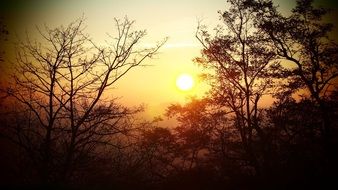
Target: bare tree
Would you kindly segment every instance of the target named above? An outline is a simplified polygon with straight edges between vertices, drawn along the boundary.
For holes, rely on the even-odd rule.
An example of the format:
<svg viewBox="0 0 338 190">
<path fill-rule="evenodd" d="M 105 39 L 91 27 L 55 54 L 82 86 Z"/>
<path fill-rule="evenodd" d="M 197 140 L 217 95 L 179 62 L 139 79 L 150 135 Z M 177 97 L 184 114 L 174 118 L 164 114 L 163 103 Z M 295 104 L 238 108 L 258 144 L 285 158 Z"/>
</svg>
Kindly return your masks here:
<svg viewBox="0 0 338 190">
<path fill-rule="evenodd" d="M 129 71 L 135 67 L 140 66 L 147 58 L 151 58 L 165 42 L 158 43 L 154 48 L 141 49 L 136 46 L 145 35 L 146 31 L 132 31 L 133 22 L 127 19 L 121 20 L 115 19 L 117 36 L 110 36 L 110 43 L 106 46 L 100 46 L 94 43 L 84 31 L 84 18 L 81 18 L 67 25 L 51 29 L 46 26 L 43 30 L 38 29 L 43 41 L 32 41 L 29 37 L 18 45 L 17 59 L 14 65 L 15 72 L 12 76 L 13 83 L 7 90 L 7 94 L 11 96 L 25 108 L 27 116 L 25 122 L 10 129 L 12 133 L 11 139 L 16 143 L 24 148 L 37 167 L 43 182 L 62 181 L 70 179 L 74 171 L 98 151 L 99 145 L 113 145 L 112 136 L 116 134 L 126 133 L 131 129 L 127 118 L 141 109 L 130 109 L 117 104 L 110 96 L 103 94 Z"/>
</svg>

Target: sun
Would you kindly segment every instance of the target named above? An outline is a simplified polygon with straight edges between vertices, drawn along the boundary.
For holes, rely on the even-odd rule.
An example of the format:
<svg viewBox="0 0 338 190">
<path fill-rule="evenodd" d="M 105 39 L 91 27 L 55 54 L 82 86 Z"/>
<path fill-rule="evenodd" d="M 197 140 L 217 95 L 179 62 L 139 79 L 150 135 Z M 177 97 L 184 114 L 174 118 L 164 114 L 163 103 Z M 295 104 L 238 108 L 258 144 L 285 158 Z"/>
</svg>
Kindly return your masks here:
<svg viewBox="0 0 338 190">
<path fill-rule="evenodd" d="M 176 80 L 176 84 L 179 89 L 183 91 L 187 91 L 191 89 L 194 85 L 194 81 L 192 76 L 188 74 L 182 74 L 178 76 Z"/>
</svg>

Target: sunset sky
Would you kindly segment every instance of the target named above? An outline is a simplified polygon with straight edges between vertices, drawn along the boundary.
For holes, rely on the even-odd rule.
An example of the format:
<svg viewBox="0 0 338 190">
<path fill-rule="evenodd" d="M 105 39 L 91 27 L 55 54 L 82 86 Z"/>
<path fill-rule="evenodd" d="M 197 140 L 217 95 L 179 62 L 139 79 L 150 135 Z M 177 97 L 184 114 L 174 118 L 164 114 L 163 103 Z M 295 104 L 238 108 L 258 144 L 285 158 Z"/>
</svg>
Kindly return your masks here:
<svg viewBox="0 0 338 190">
<path fill-rule="evenodd" d="M 160 50 L 158 55 L 153 60 L 147 60 L 144 64 L 152 66 L 137 68 L 130 72 L 120 81 L 116 85 L 114 90 L 111 90 L 112 96 L 121 97 L 120 102 L 129 106 L 143 104 L 147 105 L 146 114 L 150 118 L 160 115 L 164 112 L 165 108 L 172 103 L 183 102 L 189 96 L 201 96 L 206 89 L 206 85 L 199 81 L 197 77 L 202 70 L 194 64 L 192 59 L 200 54 L 201 47 L 195 36 L 198 19 L 202 19 L 204 24 L 208 25 L 210 29 L 220 23 L 217 11 L 226 9 L 226 0 L 170 0 L 166 1 L 152 0 L 63 0 L 56 1 L 20 0 L 13 0 L 7 2 L 1 1 L 1 6 L 0 10 L 12 38 L 23 36 L 26 29 L 32 37 L 36 33 L 35 26 L 41 26 L 45 23 L 51 27 L 55 27 L 63 24 L 65 25 L 84 15 L 86 18 L 87 31 L 96 43 L 103 43 L 107 37 L 106 33 L 113 33 L 114 29 L 114 25 L 113 18 L 122 18 L 126 16 L 130 19 L 136 21 L 134 29 L 138 30 L 147 29 L 147 37 L 139 44 L 145 46 L 154 44 L 166 37 L 170 37 L 168 41 Z M 183 73 L 191 74 L 195 81 L 195 85 L 192 90 L 186 91 L 179 90 L 176 86 L 176 77 Z M 280 5 L 281 10 L 289 10 L 295 5 L 295 1 L 291 0 L 275 2 Z M 330 7 L 336 7 L 335 2 L 326 0 L 328 1 L 318 1 L 318 4 Z M 1 66 L 2 72 L 4 72 L 3 66 Z"/>
</svg>

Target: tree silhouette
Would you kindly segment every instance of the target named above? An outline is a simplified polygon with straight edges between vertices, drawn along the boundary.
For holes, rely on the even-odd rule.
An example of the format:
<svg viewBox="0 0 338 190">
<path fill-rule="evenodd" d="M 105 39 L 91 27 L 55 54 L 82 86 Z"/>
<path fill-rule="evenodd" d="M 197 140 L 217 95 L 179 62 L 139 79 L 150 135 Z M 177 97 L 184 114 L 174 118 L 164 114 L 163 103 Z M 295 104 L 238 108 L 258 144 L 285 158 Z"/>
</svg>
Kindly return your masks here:
<svg viewBox="0 0 338 190">
<path fill-rule="evenodd" d="M 321 17 L 326 14 L 326 10 L 313 8 L 310 1 L 299 1 L 291 17 L 283 17 L 277 10 L 271 1 L 229 0 L 230 6 L 229 11 L 221 12 L 221 19 L 225 26 L 216 27 L 214 36 L 210 34 L 203 25 L 199 24 L 196 38 L 203 44 L 202 56 L 194 60 L 209 72 L 203 76 L 210 83 L 211 89 L 202 101 L 192 100 L 184 105 L 173 105 L 169 107 L 167 114 L 176 117 L 179 123 L 176 129 L 177 141 L 191 146 L 185 146 L 185 152 L 191 152 L 187 158 L 194 158 L 193 153 L 206 147 L 205 161 L 212 161 L 216 172 L 222 165 L 215 162 L 216 158 L 223 161 L 223 170 L 228 172 L 219 175 L 228 176 L 232 182 L 236 181 L 236 174 L 240 179 L 257 179 L 250 182 L 253 188 L 273 187 L 279 184 L 286 187 L 321 185 L 332 184 L 337 156 L 334 150 L 337 146 L 337 127 L 334 123 L 336 113 L 334 98 L 330 96 L 336 88 L 334 84 L 337 70 L 336 64 L 336 43 L 328 38 L 331 24 L 323 24 Z M 276 99 L 275 105 L 267 109 L 260 108 L 261 98 L 265 95 L 273 95 Z M 312 97 L 309 99 L 304 97 L 298 102 L 291 96 L 306 87 Z M 293 67 L 285 60 L 298 62 Z M 218 141 L 222 137 L 227 134 L 231 136 Z M 253 168 L 255 177 L 245 177 L 252 174 Z M 222 127 L 227 130 L 222 133 L 214 133 L 221 132 Z M 304 16 L 313 17 L 304 20 Z M 287 175 L 284 182 L 280 180 Z M 211 123 L 218 118 L 219 122 Z M 232 170 L 230 164 L 237 169 Z"/>
<path fill-rule="evenodd" d="M 40 177 L 44 183 L 72 180 L 76 169 L 83 167 L 87 160 L 94 157 L 100 146 L 113 145 L 112 136 L 116 134 L 127 133 L 131 128 L 127 118 L 141 110 L 139 109 L 129 109 L 118 104 L 110 97 L 104 93 L 128 72 L 135 67 L 140 66 L 146 58 L 151 58 L 164 43 L 160 43 L 153 48 L 139 49 L 136 46 L 145 35 L 146 31 L 132 31 L 133 22 L 127 19 L 121 20 L 115 19 L 117 36 L 110 36 L 111 43 L 104 47 L 96 45 L 84 31 L 84 18 L 81 18 L 65 26 L 50 29 L 46 25 L 44 30 L 38 30 L 43 42 L 33 41 L 28 37 L 25 41 L 20 42 L 17 53 L 17 59 L 14 66 L 15 72 L 12 76 L 13 81 L 5 92 L 21 106 L 15 111 L 23 115 L 24 121 L 17 121 L 17 125 L 9 123 L 5 130 L 10 139 L 25 150 L 32 162 L 36 167 Z"/>
<path fill-rule="evenodd" d="M 331 91 L 337 87 L 337 83 L 333 81 L 338 77 L 338 66 L 337 61 L 338 47 L 337 42 L 330 38 L 329 34 L 333 26 L 331 23 L 324 23 L 323 18 L 329 12 L 326 9 L 313 7 L 313 0 L 298 0 L 296 7 L 292 10 L 292 14 L 286 17 L 277 12 L 275 8 L 271 6 L 264 11 L 261 8 L 261 4 L 257 3 L 252 6 L 260 15 L 257 22 L 259 29 L 267 35 L 273 43 L 273 47 L 279 58 L 289 61 L 282 66 L 288 71 L 291 78 L 290 85 L 292 89 L 305 88 L 319 107 L 321 111 L 321 116 L 323 120 L 322 133 L 323 138 L 328 140 L 331 133 L 331 122 L 329 116 L 329 107 L 326 103 L 326 100 Z M 291 63 L 293 66 L 286 65 Z"/>
<path fill-rule="evenodd" d="M 216 33 L 213 37 L 205 30 L 203 26 L 199 26 L 197 36 L 204 48 L 202 52 L 203 58 L 196 58 L 196 62 L 207 68 L 211 68 L 215 73 L 212 77 L 212 89 L 209 94 L 217 105 L 222 106 L 221 109 L 225 109 L 224 113 L 230 113 L 229 116 L 233 121 L 232 125 L 238 130 L 239 137 L 246 155 L 245 157 L 249 159 L 256 172 L 259 173 L 261 167 L 253 146 L 254 137 L 256 133 L 259 139 L 263 142 L 267 139 L 263 129 L 260 116 L 262 112 L 258 105 L 263 95 L 267 95 L 274 86 L 274 78 L 278 76 L 277 70 L 280 66 L 278 62 L 273 62 L 275 54 L 268 45 L 270 43 L 254 24 L 256 12 L 247 8 L 247 0 L 229 0 L 230 6 L 228 10 L 220 12 L 224 27 L 220 27 L 216 28 Z M 261 144 L 269 143 L 267 142 Z"/>
<path fill-rule="evenodd" d="M 190 175 L 204 175 L 203 172 L 207 173 L 209 180 L 218 180 L 224 178 L 224 176 L 231 177 L 236 173 L 241 173 L 239 165 L 242 160 L 242 151 L 236 129 L 231 125 L 232 123 L 222 109 L 218 109 L 221 107 L 214 104 L 213 100 L 191 98 L 185 105 L 173 104 L 167 108 L 167 116 L 176 118 L 179 123 L 173 130 L 173 134 L 176 136 L 177 146 L 180 147 L 179 154 L 181 161 L 180 168 L 182 168 L 182 173 L 186 172 Z"/>
<path fill-rule="evenodd" d="M 163 180 L 165 178 L 177 167 L 174 162 L 177 159 L 178 155 L 176 139 L 169 129 L 165 128 L 156 127 L 148 129 L 142 132 L 142 139 L 139 148 L 141 151 L 141 155 L 143 155 L 143 166 L 148 174 L 147 178 L 153 181 Z"/>
<path fill-rule="evenodd" d="M 210 103 L 209 105 L 208 99 L 204 99 L 200 100 L 195 98 L 191 98 L 185 105 L 173 104 L 167 108 L 166 116 L 171 117 L 175 117 L 179 123 L 173 130 L 173 131 L 177 138 L 177 146 L 180 147 L 180 154 L 182 162 L 180 167 L 184 170 L 190 170 L 194 168 L 200 167 L 203 165 L 204 155 L 214 153 L 209 145 L 222 138 L 223 132 L 225 132 L 220 123 L 225 122 L 222 117 L 222 113 L 213 111 Z"/>
</svg>

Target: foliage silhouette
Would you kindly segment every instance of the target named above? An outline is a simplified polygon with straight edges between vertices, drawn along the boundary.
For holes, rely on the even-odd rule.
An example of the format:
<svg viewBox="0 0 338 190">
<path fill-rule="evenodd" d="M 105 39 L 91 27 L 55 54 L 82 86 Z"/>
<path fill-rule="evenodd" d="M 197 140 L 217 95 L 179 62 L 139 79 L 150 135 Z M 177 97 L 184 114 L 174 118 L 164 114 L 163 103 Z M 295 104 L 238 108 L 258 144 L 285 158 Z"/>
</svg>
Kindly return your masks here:
<svg viewBox="0 0 338 190">
<path fill-rule="evenodd" d="M 261 173 L 261 164 L 254 148 L 254 141 L 260 141 L 259 144 L 264 145 L 268 143 L 267 138 L 263 128 L 265 127 L 261 120 L 262 111 L 259 107 L 262 96 L 269 94 L 273 90 L 275 81 L 278 77 L 277 71 L 280 66 L 279 62 L 275 60 L 276 55 L 269 46 L 270 42 L 255 25 L 255 19 L 258 13 L 252 9 L 247 9 L 247 0 L 235 0 L 229 1 L 230 5 L 229 9 L 223 12 L 219 12 L 224 25 L 217 28 L 215 36 L 211 36 L 201 25 L 198 29 L 197 37 L 202 44 L 204 48 L 202 52 L 202 58 L 197 58 L 195 61 L 205 67 L 212 69 L 215 74 L 211 75 L 212 85 L 209 96 L 219 108 L 224 110 L 224 113 L 229 115 L 232 121 L 230 124 L 236 128 L 244 151 L 243 157 L 247 158 L 256 173 Z M 257 137 L 253 136 L 257 133 Z"/>
<path fill-rule="evenodd" d="M 338 69 L 338 60 L 337 62 L 338 47 L 337 42 L 330 38 L 329 34 L 334 26 L 330 23 L 325 23 L 323 18 L 329 12 L 326 9 L 313 7 L 313 0 L 298 0 L 296 6 L 292 11 L 292 15 L 285 17 L 278 13 L 274 7 L 270 6 L 262 12 L 261 3 L 252 3 L 253 10 L 260 12 L 256 22 L 261 31 L 265 33 L 272 42 L 272 46 L 279 58 L 284 59 L 292 63 L 291 67 L 285 64 L 284 68 L 288 70 L 289 76 L 293 79 L 289 80 L 291 88 L 296 89 L 305 88 L 319 106 L 321 111 L 322 123 L 323 121 L 322 132 L 323 138 L 328 140 L 331 128 L 328 105 L 326 105 L 325 100 L 327 97 L 337 85 Z"/>
</svg>

